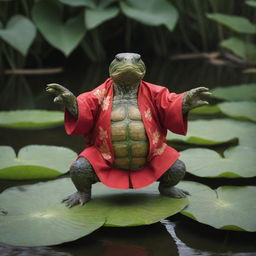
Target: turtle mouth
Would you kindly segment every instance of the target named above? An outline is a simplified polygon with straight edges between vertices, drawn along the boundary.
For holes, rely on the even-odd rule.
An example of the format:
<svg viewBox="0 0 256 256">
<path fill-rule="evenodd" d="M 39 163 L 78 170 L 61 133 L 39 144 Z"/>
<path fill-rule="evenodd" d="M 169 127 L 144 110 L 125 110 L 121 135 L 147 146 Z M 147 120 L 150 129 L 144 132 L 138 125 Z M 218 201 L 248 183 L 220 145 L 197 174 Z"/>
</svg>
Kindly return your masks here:
<svg viewBox="0 0 256 256">
<path fill-rule="evenodd" d="M 143 77 L 145 72 L 140 69 L 140 68 L 133 65 L 128 64 L 121 67 L 117 67 L 111 74 L 111 77 L 115 79 L 116 79 L 139 80 Z"/>
<path fill-rule="evenodd" d="M 129 64 L 128 64 L 126 65 L 125 65 L 121 67 L 116 68 L 112 73 L 111 75 L 120 75 L 124 73 L 128 73 L 127 72 L 136 74 L 141 75 L 142 75 L 145 73 L 143 72 L 137 67 L 133 65 Z"/>
</svg>

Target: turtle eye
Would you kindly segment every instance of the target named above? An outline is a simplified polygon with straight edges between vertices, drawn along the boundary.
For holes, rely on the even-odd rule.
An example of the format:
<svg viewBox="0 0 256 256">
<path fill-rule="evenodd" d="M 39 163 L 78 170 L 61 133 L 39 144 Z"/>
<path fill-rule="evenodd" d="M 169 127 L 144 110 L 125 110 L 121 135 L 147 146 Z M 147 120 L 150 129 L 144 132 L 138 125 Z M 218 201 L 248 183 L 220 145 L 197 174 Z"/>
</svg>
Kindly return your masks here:
<svg viewBox="0 0 256 256">
<path fill-rule="evenodd" d="M 135 54 L 134 57 L 136 61 L 140 61 L 141 59 L 141 55 L 137 54 Z"/>
<path fill-rule="evenodd" d="M 120 55 L 116 55 L 115 58 L 116 60 L 121 61 L 123 59 Z"/>
</svg>

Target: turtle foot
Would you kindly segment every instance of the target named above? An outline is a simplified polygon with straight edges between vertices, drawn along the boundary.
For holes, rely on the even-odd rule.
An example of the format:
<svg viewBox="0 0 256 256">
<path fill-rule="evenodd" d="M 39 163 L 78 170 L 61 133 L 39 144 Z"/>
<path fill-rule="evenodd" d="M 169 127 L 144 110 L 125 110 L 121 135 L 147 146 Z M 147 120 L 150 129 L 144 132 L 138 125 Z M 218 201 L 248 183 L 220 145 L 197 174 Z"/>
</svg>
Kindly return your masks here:
<svg viewBox="0 0 256 256">
<path fill-rule="evenodd" d="M 66 206 L 70 208 L 76 205 L 80 204 L 81 206 L 85 204 L 86 203 L 91 200 L 91 195 L 90 193 L 82 192 L 77 192 L 65 198 L 60 202 L 65 203 Z"/>
<path fill-rule="evenodd" d="M 186 195 L 190 195 L 189 192 L 186 191 L 175 187 L 166 187 L 159 185 L 159 191 L 161 195 L 173 198 L 184 198 L 188 196 Z"/>
</svg>

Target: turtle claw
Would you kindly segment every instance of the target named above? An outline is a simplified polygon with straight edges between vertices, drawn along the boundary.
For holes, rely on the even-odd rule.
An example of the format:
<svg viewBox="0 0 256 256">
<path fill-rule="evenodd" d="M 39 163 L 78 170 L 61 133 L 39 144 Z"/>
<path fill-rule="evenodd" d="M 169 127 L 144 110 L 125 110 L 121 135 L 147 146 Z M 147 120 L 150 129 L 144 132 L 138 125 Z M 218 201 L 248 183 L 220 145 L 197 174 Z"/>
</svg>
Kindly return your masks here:
<svg viewBox="0 0 256 256">
<path fill-rule="evenodd" d="M 180 189 L 183 193 L 190 196 L 191 195 L 188 191 L 181 189 Z"/>
<path fill-rule="evenodd" d="M 209 105 L 209 102 L 201 100 L 199 100 L 199 102 L 198 100 L 194 106 L 194 108 L 206 105 Z"/>
<path fill-rule="evenodd" d="M 63 98 L 62 100 L 61 96 L 58 96 L 54 98 L 54 103 L 63 104 Z"/>
<path fill-rule="evenodd" d="M 173 198 L 183 198 L 188 197 L 186 196 L 190 195 L 190 193 L 182 189 L 181 189 L 174 187 L 165 187 L 159 186 L 159 191 L 161 195 Z"/>
<path fill-rule="evenodd" d="M 60 202 L 65 204 L 68 208 L 71 208 L 76 205 L 80 204 L 82 206 L 89 201 L 90 201 L 91 197 L 91 195 L 87 193 L 83 192 L 77 192 L 65 198 Z"/>
<path fill-rule="evenodd" d="M 203 92 L 200 94 L 207 97 L 212 95 L 212 93 L 207 91 L 208 92 Z"/>
<path fill-rule="evenodd" d="M 46 87 L 46 92 L 53 93 L 55 93 L 55 90 L 54 89 L 50 87 Z"/>
</svg>

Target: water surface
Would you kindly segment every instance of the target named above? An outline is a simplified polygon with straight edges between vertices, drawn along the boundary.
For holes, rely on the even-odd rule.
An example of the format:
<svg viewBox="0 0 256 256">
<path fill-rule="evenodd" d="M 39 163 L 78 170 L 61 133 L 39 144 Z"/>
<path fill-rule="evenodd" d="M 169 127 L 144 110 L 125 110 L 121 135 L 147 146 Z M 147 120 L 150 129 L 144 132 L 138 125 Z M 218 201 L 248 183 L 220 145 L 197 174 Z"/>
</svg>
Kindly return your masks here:
<svg viewBox="0 0 256 256">
<path fill-rule="evenodd" d="M 255 233 L 236 232 L 217 230 L 206 225 L 200 224 L 178 214 L 153 225 L 141 227 L 119 228 L 102 228 L 90 235 L 75 242 L 65 244 L 60 246 L 27 248 L 23 247 L 14 247 L 6 245 L 0 245 L 0 256 L 31 255 L 81 256 L 85 255 L 90 256 L 98 255 L 109 256 L 125 255 L 143 256 L 200 255 L 256 255 L 256 244 Z M 54 81 L 67 87 L 76 94 L 91 90 L 108 78 L 108 63 L 99 65 L 82 64 L 78 66 L 66 66 L 64 73 L 40 76 L 7 76 L 1 77 L 0 93 L 1 97 L 0 110 L 19 109 L 60 109 L 52 103 L 52 97 L 45 93 L 45 85 Z M 147 59 L 145 62 L 147 66 L 147 73 L 144 80 L 168 87 L 171 91 L 179 93 L 194 87 L 203 86 L 211 88 L 252 82 L 256 82 L 256 75 L 242 73 L 242 69 L 237 67 L 213 66 L 201 60 L 177 61 L 168 61 Z M 84 140 L 82 136 L 67 136 L 62 126 L 50 129 L 29 131 L 23 130 L 0 129 L 0 144 L 12 146 L 17 151 L 24 146 L 31 144 L 56 145 L 69 147 L 78 153 L 82 151 L 84 146 Z M 19 182 L 0 181 L 0 192 L 11 186 L 32 183 L 36 181 Z M 243 185 L 255 183 L 255 179 L 244 179 Z M 224 180 L 216 180 L 212 186 L 216 187 L 223 184 Z M 192 175 L 186 175 L 187 179 L 196 179 Z M 207 180 L 201 178 L 201 183 Z M 224 181 L 229 184 L 234 181 Z M 223 148 L 216 148 L 216 150 L 223 150 Z M 242 181 L 237 180 L 237 184 Z"/>
</svg>

